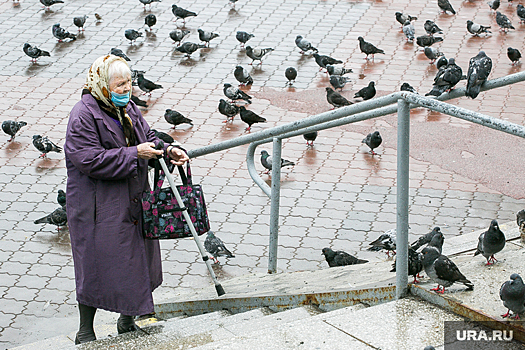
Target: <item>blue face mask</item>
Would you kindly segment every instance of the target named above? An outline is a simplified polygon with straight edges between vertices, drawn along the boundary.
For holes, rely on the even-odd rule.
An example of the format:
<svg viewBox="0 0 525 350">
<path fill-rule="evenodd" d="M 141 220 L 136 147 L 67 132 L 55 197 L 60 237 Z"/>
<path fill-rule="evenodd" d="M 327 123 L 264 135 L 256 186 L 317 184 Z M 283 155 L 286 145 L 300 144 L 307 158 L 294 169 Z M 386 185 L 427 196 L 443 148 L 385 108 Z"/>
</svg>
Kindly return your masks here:
<svg viewBox="0 0 525 350">
<path fill-rule="evenodd" d="M 111 100 L 115 106 L 122 107 L 126 106 L 128 103 L 130 99 L 130 93 L 123 94 L 119 94 L 114 92 L 111 92 Z"/>
</svg>

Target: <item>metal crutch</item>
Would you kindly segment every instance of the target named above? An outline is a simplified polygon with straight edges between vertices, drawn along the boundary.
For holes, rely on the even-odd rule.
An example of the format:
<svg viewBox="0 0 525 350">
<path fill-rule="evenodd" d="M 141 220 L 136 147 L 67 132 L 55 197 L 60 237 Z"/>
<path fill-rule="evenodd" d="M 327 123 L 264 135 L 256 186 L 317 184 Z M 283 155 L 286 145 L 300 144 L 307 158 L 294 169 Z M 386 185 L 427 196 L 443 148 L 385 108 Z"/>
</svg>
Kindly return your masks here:
<svg viewBox="0 0 525 350">
<path fill-rule="evenodd" d="M 210 275 L 214 283 L 217 294 L 220 296 L 224 295 L 225 293 L 224 289 L 218 281 L 212 268 L 211 263 L 200 240 L 189 215 L 187 209 L 184 205 L 170 172 L 162 155 L 157 158 L 162 168 L 176 199 L 179 206 L 182 210 L 183 217 L 187 223 L 196 243 L 201 255 L 203 261 L 205 262 Z M 164 142 L 161 140 L 155 148 L 158 149 L 164 149 Z"/>
</svg>

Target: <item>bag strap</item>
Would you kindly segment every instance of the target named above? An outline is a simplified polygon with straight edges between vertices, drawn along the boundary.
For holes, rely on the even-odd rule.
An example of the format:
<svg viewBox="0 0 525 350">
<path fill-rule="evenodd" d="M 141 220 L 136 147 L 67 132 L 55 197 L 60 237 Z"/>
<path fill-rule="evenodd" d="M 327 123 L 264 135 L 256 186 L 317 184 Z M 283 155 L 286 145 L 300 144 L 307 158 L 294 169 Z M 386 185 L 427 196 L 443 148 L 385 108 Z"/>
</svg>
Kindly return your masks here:
<svg viewBox="0 0 525 350">
<path fill-rule="evenodd" d="M 164 172 L 161 168 L 159 160 L 155 158 L 154 163 L 154 189 L 162 186 L 165 176 Z M 192 186 L 191 170 L 189 162 L 186 162 L 187 169 L 185 173 L 183 166 L 177 166 L 182 182 L 184 186 Z M 172 173 L 174 169 L 174 165 L 170 161 L 169 156 L 163 155 L 165 161 L 168 167 L 168 170 Z M 179 146 L 174 146 L 178 148 L 186 152 L 186 150 Z"/>
</svg>

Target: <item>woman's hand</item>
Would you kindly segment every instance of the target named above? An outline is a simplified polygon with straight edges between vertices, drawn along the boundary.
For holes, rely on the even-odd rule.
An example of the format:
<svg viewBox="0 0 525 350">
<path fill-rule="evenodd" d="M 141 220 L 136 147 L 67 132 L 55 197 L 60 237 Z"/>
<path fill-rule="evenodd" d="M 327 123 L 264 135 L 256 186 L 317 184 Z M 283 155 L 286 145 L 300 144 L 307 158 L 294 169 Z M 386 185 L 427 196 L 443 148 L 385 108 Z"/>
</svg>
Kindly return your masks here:
<svg viewBox="0 0 525 350">
<path fill-rule="evenodd" d="M 162 149 L 160 150 L 155 149 L 155 144 L 152 142 L 146 142 L 136 146 L 137 148 L 138 158 L 145 159 L 150 159 L 157 158 L 157 156 L 162 155 L 164 151 Z"/>
<path fill-rule="evenodd" d="M 176 147 L 171 146 L 167 148 L 168 154 L 171 159 L 171 163 L 177 165 L 182 165 L 186 162 L 190 160 L 186 153 L 182 150 Z"/>
</svg>

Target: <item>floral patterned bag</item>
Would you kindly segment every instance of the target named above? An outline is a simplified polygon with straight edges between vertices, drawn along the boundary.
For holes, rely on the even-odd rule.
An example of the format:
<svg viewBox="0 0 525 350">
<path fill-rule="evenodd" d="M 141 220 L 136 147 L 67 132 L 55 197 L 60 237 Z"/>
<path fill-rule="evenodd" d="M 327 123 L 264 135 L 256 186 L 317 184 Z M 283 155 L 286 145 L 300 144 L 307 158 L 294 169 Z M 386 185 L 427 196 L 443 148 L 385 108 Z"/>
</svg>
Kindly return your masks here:
<svg viewBox="0 0 525 350">
<path fill-rule="evenodd" d="M 149 192 L 145 192 L 142 199 L 143 217 L 143 234 L 146 239 L 172 239 L 188 237 L 192 237 L 191 231 L 182 214 L 183 211 L 187 209 L 192 222 L 198 235 L 202 235 L 210 230 L 210 226 L 204 197 L 201 186 L 192 184 L 191 171 L 188 161 L 186 175 L 182 166 L 178 166 L 179 171 L 183 184 L 176 187 L 186 208 L 178 207 L 177 201 L 170 187 L 162 188 L 163 181 L 166 175 L 162 171 L 157 161 L 155 161 L 155 174 L 154 189 Z"/>
</svg>

